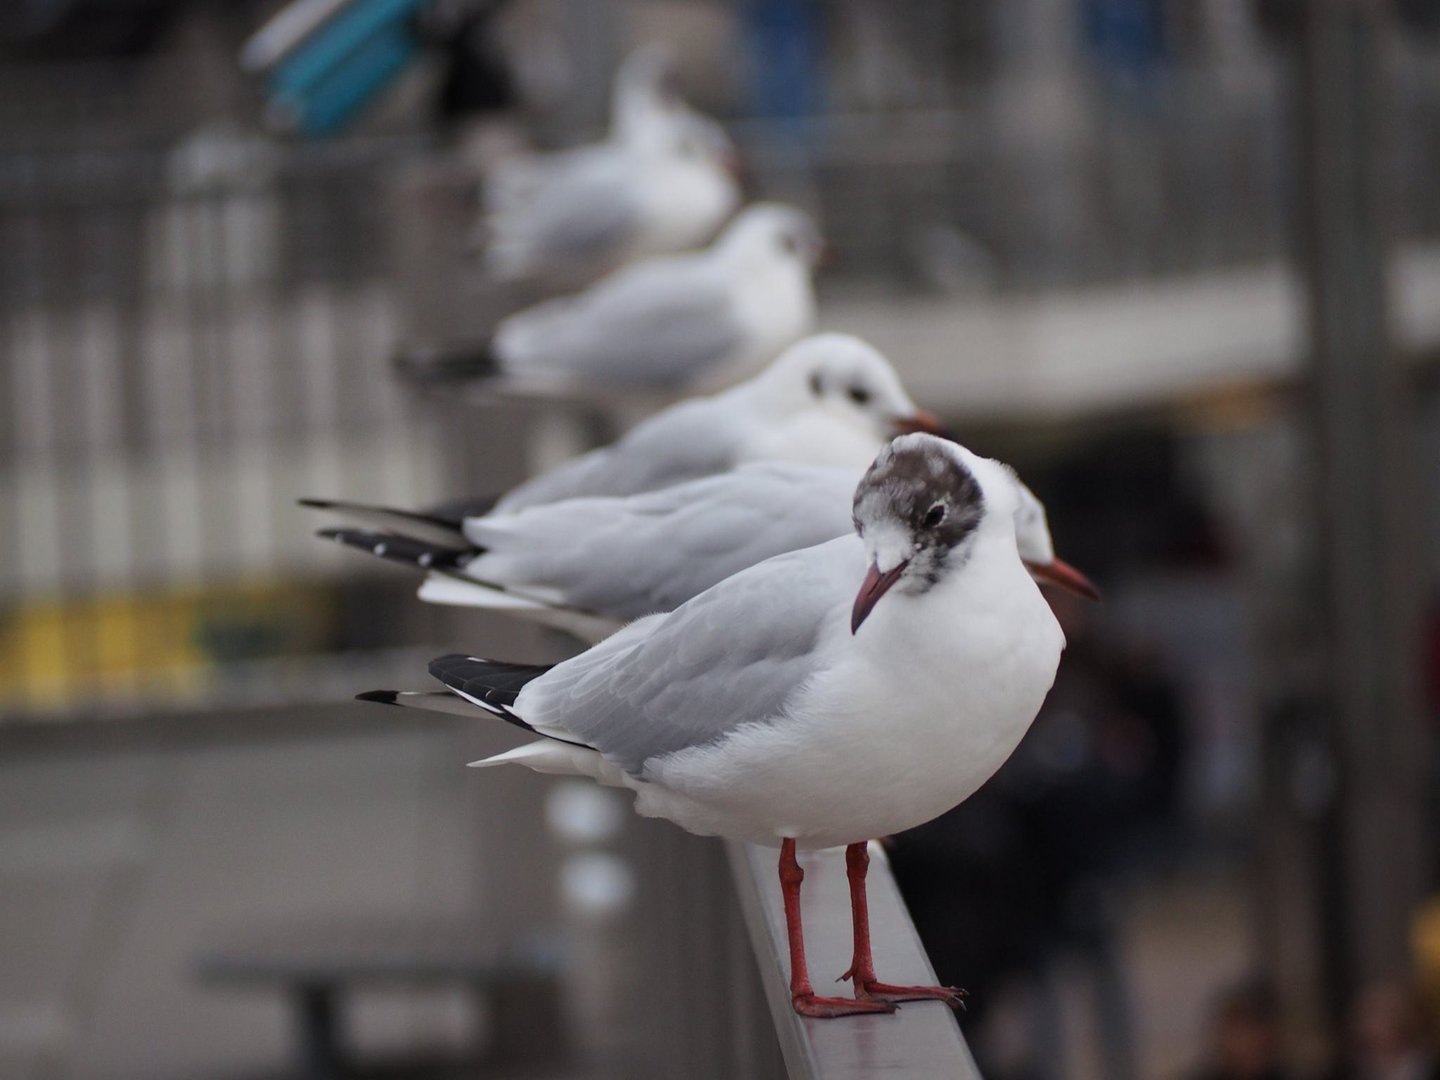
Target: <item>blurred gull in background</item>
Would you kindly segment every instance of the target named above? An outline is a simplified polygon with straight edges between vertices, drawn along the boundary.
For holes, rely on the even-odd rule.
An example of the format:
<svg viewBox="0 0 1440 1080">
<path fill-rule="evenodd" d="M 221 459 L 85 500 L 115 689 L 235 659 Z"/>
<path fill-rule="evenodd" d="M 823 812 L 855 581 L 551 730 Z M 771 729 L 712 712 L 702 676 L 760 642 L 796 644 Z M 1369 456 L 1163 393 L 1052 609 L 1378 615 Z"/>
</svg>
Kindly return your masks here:
<svg viewBox="0 0 1440 1080">
<path fill-rule="evenodd" d="M 812 219 L 796 208 L 765 202 L 748 207 L 731 222 L 713 245 L 703 251 L 646 259 L 613 272 L 580 293 L 540 303 L 503 319 L 481 355 L 464 357 L 412 355 L 402 359 L 408 373 L 419 378 L 442 379 L 502 376 L 519 388 L 546 388 L 571 384 L 670 387 L 700 383 L 716 384 L 748 373 L 811 330 L 816 314 L 811 274 L 823 247 Z"/>
<path fill-rule="evenodd" d="M 419 594 L 422 600 L 515 613 L 595 643 L 635 618 L 671 610 L 729 576 L 772 556 L 827 541 L 850 531 L 850 497 L 859 478 L 859 471 L 768 462 L 634 496 L 578 498 L 466 520 L 445 543 L 427 542 L 411 534 L 350 529 L 325 529 L 319 535 L 428 572 Z"/>
<path fill-rule="evenodd" d="M 500 513 L 577 496 L 634 494 L 725 471 L 748 461 L 777 460 L 864 470 L 882 444 L 895 434 L 915 430 L 938 431 L 939 419 L 913 403 L 888 360 L 867 343 L 849 335 L 830 333 L 813 336 L 792 346 L 756 376 L 717 394 L 686 399 L 647 418 L 610 446 L 596 449 L 521 484 L 496 500 L 473 500 L 443 508 L 450 523 L 493 509 Z"/>
<path fill-rule="evenodd" d="M 494 278 L 582 283 L 637 258 L 689 250 L 710 240 L 739 203 L 735 149 L 720 125 L 690 109 L 673 90 L 674 62 L 668 51 L 651 44 L 633 52 L 616 75 L 610 136 L 599 143 L 562 151 L 522 154 L 504 158 L 487 170 L 483 190 L 485 217 L 480 236 L 486 270 Z"/>
<path fill-rule="evenodd" d="M 621 498 L 581 498 L 540 505 L 514 513 L 473 517 L 446 530 L 438 520 L 397 513 L 389 520 L 405 532 L 346 528 L 324 529 L 318 535 L 427 572 L 418 596 L 424 601 L 510 612 L 596 643 L 633 619 L 675 608 L 724 579 L 763 560 L 846 535 L 853 529 L 851 498 L 861 473 L 857 470 L 765 462 L 641 495 Z M 1017 548 L 1033 578 L 1096 600 L 1099 594 L 1086 577 L 1056 556 L 1042 503 L 1015 477 L 1018 499 L 1015 521 Z"/>
</svg>

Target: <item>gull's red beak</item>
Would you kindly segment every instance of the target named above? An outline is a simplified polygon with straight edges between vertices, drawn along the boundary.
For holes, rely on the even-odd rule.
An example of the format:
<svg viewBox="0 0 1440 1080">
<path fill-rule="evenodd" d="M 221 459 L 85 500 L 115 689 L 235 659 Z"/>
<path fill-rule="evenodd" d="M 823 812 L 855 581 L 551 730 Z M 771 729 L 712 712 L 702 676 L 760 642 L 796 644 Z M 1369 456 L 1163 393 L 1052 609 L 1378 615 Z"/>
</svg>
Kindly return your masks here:
<svg viewBox="0 0 1440 1080">
<path fill-rule="evenodd" d="M 747 160 L 735 147 L 729 147 L 720 155 L 719 164 L 731 177 L 742 194 L 742 202 L 757 197 L 758 186 L 756 177 Z"/>
<path fill-rule="evenodd" d="M 894 427 L 899 434 L 907 434 L 921 432 L 941 436 L 945 436 L 945 428 L 939 416 L 927 409 L 918 408 L 909 416 L 898 417 L 893 421 Z"/>
<path fill-rule="evenodd" d="M 1099 601 L 1101 597 L 1099 590 L 1083 573 L 1061 559 L 1057 558 L 1047 564 L 1026 561 L 1025 565 L 1034 580 L 1043 584 L 1052 584 L 1072 593 L 1094 601 Z"/>
<path fill-rule="evenodd" d="M 873 563 L 869 569 L 853 606 L 851 626 L 853 635 L 877 603 L 899 578 L 908 564 L 903 561 L 887 572 L 881 573 Z"/>
</svg>

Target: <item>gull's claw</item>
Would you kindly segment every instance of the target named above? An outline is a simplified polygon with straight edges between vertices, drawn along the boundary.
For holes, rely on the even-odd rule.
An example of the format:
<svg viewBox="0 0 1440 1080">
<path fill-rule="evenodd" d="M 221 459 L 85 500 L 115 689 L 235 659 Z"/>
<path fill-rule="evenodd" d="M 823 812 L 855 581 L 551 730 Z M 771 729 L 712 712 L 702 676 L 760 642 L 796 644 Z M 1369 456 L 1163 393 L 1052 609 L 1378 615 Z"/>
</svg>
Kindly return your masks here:
<svg viewBox="0 0 1440 1080">
<path fill-rule="evenodd" d="M 887 984 L 876 980 L 856 985 L 856 999 L 864 1001 L 876 1001 L 889 1003 L 928 1000 L 939 1000 L 958 1010 L 963 1010 L 967 991 L 958 988 L 937 986 L 911 986 Z"/>
<path fill-rule="evenodd" d="M 824 997 L 812 993 L 799 995 L 792 998 L 793 1007 L 799 1015 L 814 1018 L 832 1018 L 850 1015 L 880 1013 L 893 1013 L 897 1011 L 896 1005 L 888 1001 L 877 998 L 873 1000 L 862 998 Z"/>
</svg>

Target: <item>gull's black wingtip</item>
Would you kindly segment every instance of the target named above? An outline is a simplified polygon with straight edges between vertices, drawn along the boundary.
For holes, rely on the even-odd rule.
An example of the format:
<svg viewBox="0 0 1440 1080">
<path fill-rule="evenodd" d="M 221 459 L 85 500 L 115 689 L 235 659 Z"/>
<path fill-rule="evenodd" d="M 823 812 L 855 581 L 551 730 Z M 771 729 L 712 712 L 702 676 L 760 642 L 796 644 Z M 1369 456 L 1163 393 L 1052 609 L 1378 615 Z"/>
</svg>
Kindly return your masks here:
<svg viewBox="0 0 1440 1080">
<path fill-rule="evenodd" d="M 398 705 L 399 692 L 391 690 L 374 690 L 357 694 L 354 700 L 390 705 Z"/>
<path fill-rule="evenodd" d="M 525 685 L 549 671 L 553 665 L 538 665 L 509 663 L 456 653 L 436 658 L 430 662 L 429 671 L 431 676 L 476 704 L 493 711 L 503 711 L 513 704 Z"/>
<path fill-rule="evenodd" d="M 452 671 L 456 665 L 485 664 L 491 662 L 461 653 L 453 653 L 441 656 L 431 660 L 428 666 L 428 671 L 431 676 L 442 682 L 446 682 L 446 675 Z"/>
<path fill-rule="evenodd" d="M 336 508 L 337 504 L 331 500 L 304 497 L 296 500 L 297 504 L 302 507 L 321 510 L 327 510 Z"/>
</svg>

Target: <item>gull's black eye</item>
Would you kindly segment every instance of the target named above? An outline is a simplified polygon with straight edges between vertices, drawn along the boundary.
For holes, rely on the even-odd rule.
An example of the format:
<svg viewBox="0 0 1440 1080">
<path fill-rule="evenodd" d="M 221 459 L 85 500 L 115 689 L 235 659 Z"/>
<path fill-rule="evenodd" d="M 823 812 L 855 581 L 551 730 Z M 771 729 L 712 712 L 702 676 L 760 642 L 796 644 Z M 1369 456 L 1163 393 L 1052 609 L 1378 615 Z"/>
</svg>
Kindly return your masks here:
<svg viewBox="0 0 1440 1080">
<path fill-rule="evenodd" d="M 930 507 L 923 519 L 923 523 L 924 527 L 933 529 L 942 523 L 946 515 L 946 506 L 942 503 L 936 503 Z"/>
<path fill-rule="evenodd" d="M 788 255 L 796 255 L 799 251 L 799 244 L 797 240 L 794 236 L 787 234 L 781 234 L 778 239 L 781 250 Z"/>
<path fill-rule="evenodd" d="M 870 402 L 872 396 L 870 390 L 863 386 L 853 385 L 848 388 L 848 395 L 852 402 L 862 407 L 866 405 Z"/>
<path fill-rule="evenodd" d="M 810 388 L 813 395 L 818 398 L 823 396 L 823 385 L 819 372 L 811 373 L 809 381 Z"/>
</svg>

